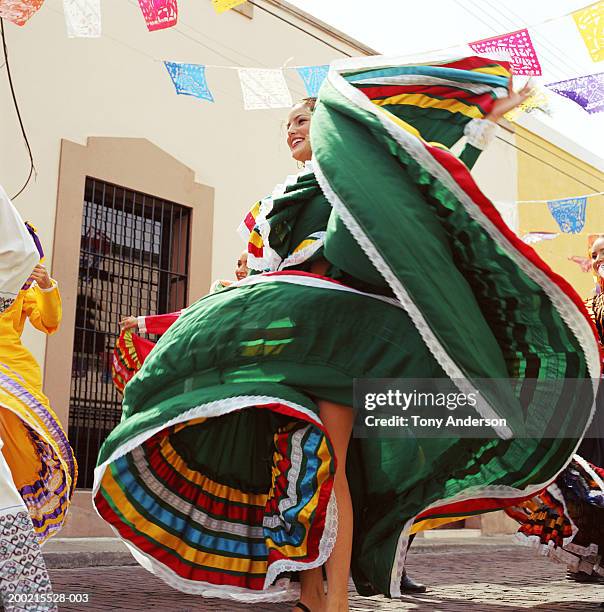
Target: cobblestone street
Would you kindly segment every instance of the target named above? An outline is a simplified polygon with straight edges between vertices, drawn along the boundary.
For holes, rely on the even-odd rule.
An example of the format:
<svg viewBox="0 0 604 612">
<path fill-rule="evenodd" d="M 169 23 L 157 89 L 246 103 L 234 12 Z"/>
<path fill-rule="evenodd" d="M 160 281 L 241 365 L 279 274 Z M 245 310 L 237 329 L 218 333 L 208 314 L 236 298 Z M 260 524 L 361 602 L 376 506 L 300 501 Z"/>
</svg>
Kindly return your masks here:
<svg viewBox="0 0 604 612">
<path fill-rule="evenodd" d="M 462 547 L 458 551 L 422 552 L 409 555 L 409 572 L 412 577 L 429 585 L 429 592 L 419 597 L 405 597 L 400 600 L 388 600 L 382 597 L 364 598 L 353 595 L 352 609 L 356 612 L 387 612 L 397 610 L 411 610 L 419 612 L 508 612 L 516 610 L 568 611 L 585 612 L 603 610 L 599 605 L 604 599 L 604 583 L 597 585 L 579 584 L 565 580 L 565 568 L 535 555 L 532 551 L 521 547 L 501 549 L 495 546 L 482 546 L 477 549 Z M 185 595 L 171 588 L 139 567 L 132 566 L 50 570 L 55 593 L 89 593 L 88 604 L 67 604 L 60 606 L 59 610 L 88 612 L 107 611 L 136 611 L 159 610 L 169 612 L 241 612 L 252 609 L 259 612 L 279 612 L 292 609 L 288 604 L 259 604 L 252 606 Z"/>
</svg>

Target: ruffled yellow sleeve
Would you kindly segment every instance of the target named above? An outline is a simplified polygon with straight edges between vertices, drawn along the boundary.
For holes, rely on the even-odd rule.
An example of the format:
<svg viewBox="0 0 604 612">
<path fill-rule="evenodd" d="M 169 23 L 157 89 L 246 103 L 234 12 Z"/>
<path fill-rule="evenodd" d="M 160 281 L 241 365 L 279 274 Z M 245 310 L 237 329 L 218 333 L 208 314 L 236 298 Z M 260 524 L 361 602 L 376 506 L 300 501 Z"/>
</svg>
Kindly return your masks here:
<svg viewBox="0 0 604 612">
<path fill-rule="evenodd" d="M 57 331 L 62 317 L 62 307 L 60 293 L 56 282 L 52 279 L 53 287 L 47 290 L 40 289 L 37 285 L 32 287 L 28 290 L 24 300 L 23 309 L 27 315 L 32 325 L 37 329 L 47 334 L 51 334 Z"/>
</svg>

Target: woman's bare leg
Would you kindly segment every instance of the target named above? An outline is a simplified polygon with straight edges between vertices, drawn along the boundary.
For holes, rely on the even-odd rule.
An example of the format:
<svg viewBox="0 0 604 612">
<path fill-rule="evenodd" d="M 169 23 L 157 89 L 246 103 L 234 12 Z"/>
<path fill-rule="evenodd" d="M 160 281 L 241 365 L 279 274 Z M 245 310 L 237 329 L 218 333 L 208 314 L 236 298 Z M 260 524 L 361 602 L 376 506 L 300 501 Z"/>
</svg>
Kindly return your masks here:
<svg viewBox="0 0 604 612">
<path fill-rule="evenodd" d="M 318 567 L 300 572 L 300 588 L 301 586 L 300 602 L 304 604 L 313 612 L 327 612 L 322 567 Z M 299 609 L 294 608 L 294 612 L 300 612 Z"/>
<path fill-rule="evenodd" d="M 354 412 L 350 407 L 323 400 L 317 400 L 320 418 L 330 438 L 337 461 L 337 465 L 334 482 L 334 491 L 338 512 L 338 530 L 335 544 L 332 552 L 326 563 L 327 582 L 328 586 L 326 599 L 324 592 L 322 567 L 300 572 L 301 592 L 300 601 L 313 612 L 349 612 L 348 585 L 352 550 L 353 518 L 352 505 L 346 473 L 346 457 L 354 420 Z"/>
<path fill-rule="evenodd" d="M 332 553 L 326 563 L 327 583 L 327 594 L 326 609 L 330 612 L 349 612 L 348 589 L 352 548 L 353 526 L 353 515 L 351 498 L 346 473 L 346 457 L 354 420 L 354 411 L 349 407 L 320 399 L 318 402 L 320 417 L 330 437 L 337 460 L 337 467 L 335 475 L 334 489 L 338 512 L 338 528 L 336 540 Z"/>
</svg>

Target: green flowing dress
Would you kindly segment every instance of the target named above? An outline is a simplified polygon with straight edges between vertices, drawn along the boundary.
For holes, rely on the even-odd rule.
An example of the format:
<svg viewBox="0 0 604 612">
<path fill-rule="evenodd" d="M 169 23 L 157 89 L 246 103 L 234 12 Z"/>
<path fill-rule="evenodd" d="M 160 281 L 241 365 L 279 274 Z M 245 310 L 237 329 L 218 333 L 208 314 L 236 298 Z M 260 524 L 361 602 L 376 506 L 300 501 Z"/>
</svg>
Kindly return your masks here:
<svg viewBox="0 0 604 612">
<path fill-rule="evenodd" d="M 461 138 L 468 121 L 485 117 L 497 97 L 505 95 L 509 73 L 506 64 L 475 57 L 427 65 L 394 65 L 383 58 L 366 58 L 332 66 L 312 118 L 313 167 L 287 180 L 253 208 L 245 221 L 249 264 L 261 272 L 194 303 L 164 335 L 125 390 L 122 423 L 108 436 L 98 458 L 93 495 L 95 508 L 129 546 L 141 564 L 181 591 L 249 601 L 284 600 L 296 597 L 289 574 L 324 564 L 332 549 L 337 531 L 337 510 L 332 490 L 336 458 L 318 414 L 317 399 L 351 405 L 354 378 L 450 378 L 466 389 L 481 379 L 586 379 L 599 377 L 598 347 L 581 299 L 508 229 L 495 209 L 477 187 L 465 163 L 447 150 Z M 531 496 L 549 484 L 569 461 L 584 428 L 589 422 L 593 400 L 591 391 L 568 402 L 537 394 L 488 396 L 477 408 L 477 415 L 505 417 L 510 424 L 530 425 L 533 432 L 554 420 L 562 434 L 556 439 L 512 437 L 505 431 L 488 439 L 438 438 L 351 439 L 347 467 L 354 507 L 353 577 L 358 588 L 398 596 L 409 534 L 439 521 L 501 508 Z M 320 256 L 331 264 L 326 277 L 309 273 L 308 265 Z"/>
</svg>

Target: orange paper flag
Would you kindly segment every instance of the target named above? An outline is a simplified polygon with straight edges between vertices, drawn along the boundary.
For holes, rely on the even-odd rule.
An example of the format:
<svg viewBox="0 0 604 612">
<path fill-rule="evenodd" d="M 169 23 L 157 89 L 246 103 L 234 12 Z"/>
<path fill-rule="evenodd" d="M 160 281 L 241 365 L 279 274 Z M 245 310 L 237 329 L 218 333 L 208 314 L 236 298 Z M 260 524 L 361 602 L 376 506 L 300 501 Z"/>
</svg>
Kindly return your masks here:
<svg viewBox="0 0 604 612">
<path fill-rule="evenodd" d="M 22 26 L 38 11 L 45 0 L 0 0 L 0 17 L 1 17 L 17 25 Z"/>
</svg>

